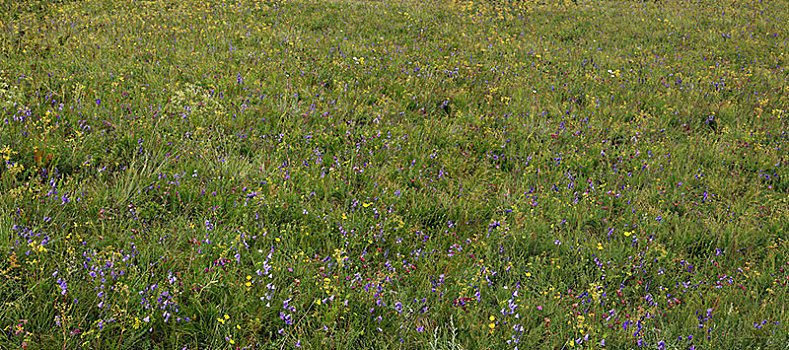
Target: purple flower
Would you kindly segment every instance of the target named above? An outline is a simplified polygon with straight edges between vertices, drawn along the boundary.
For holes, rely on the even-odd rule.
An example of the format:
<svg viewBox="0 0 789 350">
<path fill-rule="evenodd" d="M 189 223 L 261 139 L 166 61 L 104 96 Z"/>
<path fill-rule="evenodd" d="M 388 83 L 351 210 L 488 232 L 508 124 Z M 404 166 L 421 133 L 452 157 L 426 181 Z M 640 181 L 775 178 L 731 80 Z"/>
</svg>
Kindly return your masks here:
<svg viewBox="0 0 789 350">
<path fill-rule="evenodd" d="M 402 313 L 403 309 L 403 307 L 402 303 L 398 301 L 394 305 L 395 310 L 399 313 Z"/>
</svg>

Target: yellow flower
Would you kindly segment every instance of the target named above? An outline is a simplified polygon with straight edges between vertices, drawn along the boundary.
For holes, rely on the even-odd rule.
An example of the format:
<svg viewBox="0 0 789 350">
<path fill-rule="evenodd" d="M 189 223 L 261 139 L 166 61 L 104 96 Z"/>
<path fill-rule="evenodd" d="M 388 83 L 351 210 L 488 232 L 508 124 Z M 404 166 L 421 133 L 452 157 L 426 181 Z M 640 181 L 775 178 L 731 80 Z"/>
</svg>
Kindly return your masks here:
<svg viewBox="0 0 789 350">
<path fill-rule="evenodd" d="M 495 327 L 495 324 L 493 323 L 491 323 L 487 326 L 492 329 L 496 328 Z"/>
<path fill-rule="evenodd" d="M 489 319 L 491 322 L 495 321 L 496 318 L 494 318 L 496 317 L 491 315 L 489 318 Z"/>
</svg>

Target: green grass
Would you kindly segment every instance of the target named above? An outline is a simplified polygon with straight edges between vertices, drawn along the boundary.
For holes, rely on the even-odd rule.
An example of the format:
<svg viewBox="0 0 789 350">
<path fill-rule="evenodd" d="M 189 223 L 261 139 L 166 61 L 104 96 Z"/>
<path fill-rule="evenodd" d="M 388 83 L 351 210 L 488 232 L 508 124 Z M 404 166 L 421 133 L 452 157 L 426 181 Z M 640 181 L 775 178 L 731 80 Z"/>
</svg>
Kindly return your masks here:
<svg viewBox="0 0 789 350">
<path fill-rule="evenodd" d="M 0 1 L 0 282 L 0 348 L 205 349 L 267 348 L 519 349 L 733 349 L 783 349 L 789 342 L 789 315 L 786 311 L 789 276 L 789 152 L 789 74 L 786 70 L 789 1 L 477 1 L 184 1 Z"/>
</svg>

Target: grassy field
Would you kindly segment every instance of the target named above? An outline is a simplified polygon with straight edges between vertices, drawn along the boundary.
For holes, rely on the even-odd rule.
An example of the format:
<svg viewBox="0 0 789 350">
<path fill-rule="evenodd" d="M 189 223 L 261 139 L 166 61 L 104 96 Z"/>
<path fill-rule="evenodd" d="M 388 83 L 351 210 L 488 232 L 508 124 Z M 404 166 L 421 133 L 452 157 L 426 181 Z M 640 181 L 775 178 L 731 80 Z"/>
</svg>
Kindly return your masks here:
<svg viewBox="0 0 789 350">
<path fill-rule="evenodd" d="M 199 349 L 783 349 L 789 346 L 789 134 L 789 0 L 633 1 L 479 1 L 29 0 L 0 2 L 0 340 L 0 348 Z"/>
</svg>

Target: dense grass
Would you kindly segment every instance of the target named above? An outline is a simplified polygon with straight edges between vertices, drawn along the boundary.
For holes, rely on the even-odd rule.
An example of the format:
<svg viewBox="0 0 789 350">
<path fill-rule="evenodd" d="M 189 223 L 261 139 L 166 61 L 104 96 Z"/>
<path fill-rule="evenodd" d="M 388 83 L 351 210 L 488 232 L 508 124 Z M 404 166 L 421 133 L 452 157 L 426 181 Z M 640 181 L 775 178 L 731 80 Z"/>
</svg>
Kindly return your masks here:
<svg viewBox="0 0 789 350">
<path fill-rule="evenodd" d="M 212 349 L 231 348 L 559 349 L 636 348 L 682 349 L 783 348 L 788 345 L 789 217 L 787 40 L 788 1 L 609 1 L 589 2 L 309 1 L 43 0 L 0 2 L 0 230 L 0 348 Z"/>
</svg>

